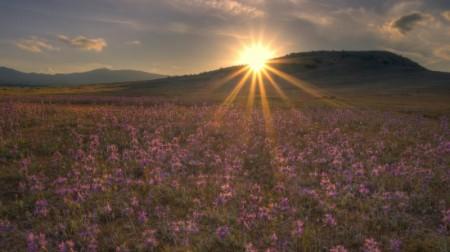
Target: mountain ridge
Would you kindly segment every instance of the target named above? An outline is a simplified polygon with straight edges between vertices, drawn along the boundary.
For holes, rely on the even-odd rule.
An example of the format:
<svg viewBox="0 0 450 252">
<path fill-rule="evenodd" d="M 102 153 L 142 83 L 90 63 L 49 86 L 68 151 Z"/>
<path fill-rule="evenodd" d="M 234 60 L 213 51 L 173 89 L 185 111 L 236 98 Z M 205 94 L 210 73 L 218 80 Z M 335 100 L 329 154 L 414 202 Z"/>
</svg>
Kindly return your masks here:
<svg viewBox="0 0 450 252">
<path fill-rule="evenodd" d="M 100 68 L 82 72 L 49 74 L 29 72 L 29 73 L 19 71 L 15 69 L 2 66 L 0 66 L 0 85 L 7 86 L 66 86 L 88 84 L 102 84 L 120 82 L 149 80 L 166 77 L 168 76 L 163 75 L 134 70 L 113 70 L 105 68 Z"/>
</svg>

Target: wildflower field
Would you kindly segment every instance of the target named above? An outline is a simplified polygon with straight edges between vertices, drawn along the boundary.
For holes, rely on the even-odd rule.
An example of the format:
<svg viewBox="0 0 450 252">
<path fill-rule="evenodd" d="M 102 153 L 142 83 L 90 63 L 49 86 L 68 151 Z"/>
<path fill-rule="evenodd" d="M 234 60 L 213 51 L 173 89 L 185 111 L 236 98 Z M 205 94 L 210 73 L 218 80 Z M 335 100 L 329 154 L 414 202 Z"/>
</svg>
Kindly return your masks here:
<svg viewBox="0 0 450 252">
<path fill-rule="evenodd" d="M 0 109 L 0 251 L 334 251 L 450 251 L 450 130 L 447 116 L 427 117 L 420 113 L 405 113 L 356 108 L 271 108 L 270 112 L 257 107 L 253 111 L 239 106 L 187 105 L 133 98 L 116 98 L 106 102 L 93 97 L 80 101 L 2 99 Z"/>
</svg>

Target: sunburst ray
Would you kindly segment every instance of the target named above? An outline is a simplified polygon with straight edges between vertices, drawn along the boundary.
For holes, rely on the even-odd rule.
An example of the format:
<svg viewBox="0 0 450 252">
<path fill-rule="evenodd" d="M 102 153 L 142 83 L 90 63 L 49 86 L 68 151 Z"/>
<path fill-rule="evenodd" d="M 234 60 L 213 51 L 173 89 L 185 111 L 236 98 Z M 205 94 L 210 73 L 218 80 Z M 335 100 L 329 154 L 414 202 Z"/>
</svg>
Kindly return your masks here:
<svg viewBox="0 0 450 252">
<path fill-rule="evenodd" d="M 251 71 L 247 71 L 243 78 L 241 79 L 228 96 L 227 96 L 222 104 L 223 105 L 230 105 L 234 101 L 236 97 L 244 86 L 247 81 L 249 77 L 252 72 Z"/>
<path fill-rule="evenodd" d="M 274 89 L 278 95 L 279 96 L 281 97 L 286 104 L 291 105 L 291 102 L 289 98 L 285 93 L 275 81 L 270 74 L 271 73 L 268 73 L 266 69 L 264 69 L 261 71 L 265 78 L 266 79 L 267 79 L 269 83 Z"/>
<path fill-rule="evenodd" d="M 252 72 L 252 78 L 251 83 L 249 88 L 249 92 L 247 100 L 247 111 L 252 111 L 254 106 L 255 97 L 256 89 L 257 76 L 257 72 Z"/>
<path fill-rule="evenodd" d="M 242 66 L 238 69 L 236 70 L 227 75 L 222 79 L 214 82 L 209 88 L 209 91 L 213 91 L 218 89 L 220 88 L 227 83 L 238 77 L 243 74 L 245 74 L 248 70 L 249 72 L 249 67 L 247 66 Z"/>
<path fill-rule="evenodd" d="M 315 97 L 320 97 L 322 96 L 321 91 L 317 90 L 319 89 L 314 88 L 307 83 L 298 79 L 293 76 L 286 73 L 273 67 L 268 65 L 266 68 L 269 71 L 288 82 L 290 84 L 298 88 Z"/>
<path fill-rule="evenodd" d="M 310 84 L 284 72 L 273 67 L 268 65 L 266 68 L 269 71 L 273 73 L 290 84 L 294 86 L 312 96 L 316 98 L 320 99 L 327 104 L 336 107 L 344 106 L 348 107 L 349 105 L 347 104 L 342 102 L 332 101 L 326 98 L 331 97 L 329 93 L 323 90 L 317 88 Z"/>
<path fill-rule="evenodd" d="M 266 132 L 268 136 L 273 137 L 274 137 L 273 133 L 274 134 L 272 122 L 272 118 L 271 111 L 267 95 L 263 78 L 261 72 L 257 73 L 259 91 L 260 91 L 261 106 L 263 114 L 265 125 Z"/>
</svg>

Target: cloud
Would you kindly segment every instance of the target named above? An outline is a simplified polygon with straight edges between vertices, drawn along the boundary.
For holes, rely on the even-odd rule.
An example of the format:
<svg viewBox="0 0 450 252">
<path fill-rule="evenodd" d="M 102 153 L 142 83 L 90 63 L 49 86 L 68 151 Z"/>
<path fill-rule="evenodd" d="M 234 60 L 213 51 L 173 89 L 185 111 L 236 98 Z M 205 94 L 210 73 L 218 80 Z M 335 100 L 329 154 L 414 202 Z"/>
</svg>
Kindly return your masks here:
<svg viewBox="0 0 450 252">
<path fill-rule="evenodd" d="M 320 15 L 308 13 L 302 13 L 304 12 L 296 14 L 294 16 L 300 19 L 311 23 L 316 25 L 323 26 L 328 26 L 332 24 L 333 24 L 333 18 L 329 16 Z"/>
<path fill-rule="evenodd" d="M 70 38 L 64 35 L 59 35 L 58 38 L 60 41 L 72 47 L 78 48 L 84 50 L 90 51 L 101 52 L 107 45 L 106 41 L 102 38 L 93 38 L 91 39 L 83 36 L 79 36 L 72 38 Z"/>
<path fill-rule="evenodd" d="M 190 32 L 194 30 L 188 25 L 184 23 L 178 22 L 172 22 L 168 24 L 166 28 L 168 31 L 180 34 L 185 34 Z"/>
<path fill-rule="evenodd" d="M 442 16 L 449 21 L 450 21 L 450 10 L 448 11 L 446 11 L 442 12 Z"/>
<path fill-rule="evenodd" d="M 20 49 L 26 51 L 34 53 L 41 53 L 45 51 L 58 51 L 59 49 L 50 44 L 45 40 L 37 37 L 32 37 L 29 39 L 23 39 L 16 42 L 15 41 L 15 46 Z"/>
<path fill-rule="evenodd" d="M 260 17 L 264 15 L 264 12 L 250 5 L 243 1 L 233 0 L 174 0 L 175 5 L 187 5 L 188 8 L 201 8 L 208 11 L 212 10 L 216 11 L 220 11 L 228 14 L 234 16 Z"/>
<path fill-rule="evenodd" d="M 88 17 L 86 19 L 102 23 L 114 25 L 119 25 L 126 26 L 128 27 L 137 29 L 141 28 L 142 25 L 136 21 L 135 20 L 123 19 L 108 18 L 104 17 L 105 18 L 97 17 Z"/>
<path fill-rule="evenodd" d="M 104 46 L 98 47 L 89 52 L 102 51 L 109 61 L 119 61 L 123 64 L 148 64 L 148 58 L 142 52 L 151 53 L 152 59 L 161 63 L 161 69 L 171 73 L 193 72 L 206 70 L 216 65 L 225 65 L 233 61 L 233 53 L 224 53 L 229 49 L 239 45 L 241 41 L 250 41 L 250 37 L 257 36 L 262 29 L 266 40 L 274 41 L 281 54 L 298 51 L 321 50 L 378 50 L 386 48 L 397 51 L 435 70 L 450 70 L 450 62 L 443 59 L 448 55 L 443 47 L 450 44 L 450 1 L 410 0 L 370 0 L 366 1 L 356 0 L 169 0 L 163 1 L 131 0 L 107 1 L 115 9 L 120 11 L 106 12 L 99 0 L 94 0 L 76 6 L 77 10 L 61 5 L 62 15 L 54 18 L 70 17 L 73 23 L 70 27 L 76 30 L 84 30 L 87 26 L 95 30 L 104 30 L 110 33 L 107 38 L 100 34 L 69 34 L 64 24 L 58 34 L 67 35 L 55 42 L 46 36 L 50 44 L 63 48 L 63 43 L 75 48 L 86 48 L 75 42 L 77 35 L 84 35 L 90 39 L 102 37 L 107 40 L 108 44 L 118 41 L 133 53 L 116 55 L 114 50 Z M 53 30 L 33 23 L 34 16 L 30 16 L 27 25 L 42 34 L 52 34 Z M 176 70 L 167 68 L 174 63 L 187 66 Z M 189 64 L 193 54 L 198 54 L 196 64 Z M 49 9 L 55 7 L 48 3 L 42 3 L 42 9 Z M 62 60 L 68 60 L 64 57 L 82 57 L 82 55 L 60 55 Z M 6 48 L 12 44 L 5 36 Z M 11 34 L 15 32 L 13 26 L 7 28 Z M 47 52 L 45 48 L 30 50 Z M 439 61 L 439 65 L 431 65 L 431 61 Z M 153 41 L 150 46 L 144 41 Z M 152 52 L 146 52 L 151 46 Z M 142 42 L 140 46 L 138 40 Z"/>
<path fill-rule="evenodd" d="M 124 44 L 128 45 L 133 46 L 138 46 L 142 44 L 141 41 L 137 40 L 132 40 L 134 41 L 128 41 Z"/>
<path fill-rule="evenodd" d="M 410 14 L 401 17 L 391 23 L 390 26 L 391 28 L 396 30 L 403 34 L 405 34 L 413 30 L 417 24 L 418 24 L 428 19 L 428 16 L 424 14 L 418 12 L 415 12 Z"/>
<path fill-rule="evenodd" d="M 439 58 L 448 61 L 450 61 L 450 46 L 445 46 L 438 48 L 434 50 L 434 55 Z"/>
</svg>

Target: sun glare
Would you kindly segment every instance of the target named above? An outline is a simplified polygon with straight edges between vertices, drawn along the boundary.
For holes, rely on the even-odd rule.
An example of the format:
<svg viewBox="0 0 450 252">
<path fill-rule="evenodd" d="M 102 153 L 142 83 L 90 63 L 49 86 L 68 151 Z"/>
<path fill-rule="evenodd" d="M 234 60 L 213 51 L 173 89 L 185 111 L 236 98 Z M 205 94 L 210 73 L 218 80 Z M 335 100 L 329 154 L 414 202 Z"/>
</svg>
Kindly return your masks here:
<svg viewBox="0 0 450 252">
<path fill-rule="evenodd" d="M 261 44 L 251 44 L 253 45 L 246 46 L 243 50 L 241 54 L 241 60 L 240 58 L 241 63 L 249 66 L 251 70 L 255 72 L 259 72 L 265 68 L 268 60 L 275 56 L 274 55 L 273 51 L 269 48 Z"/>
</svg>

